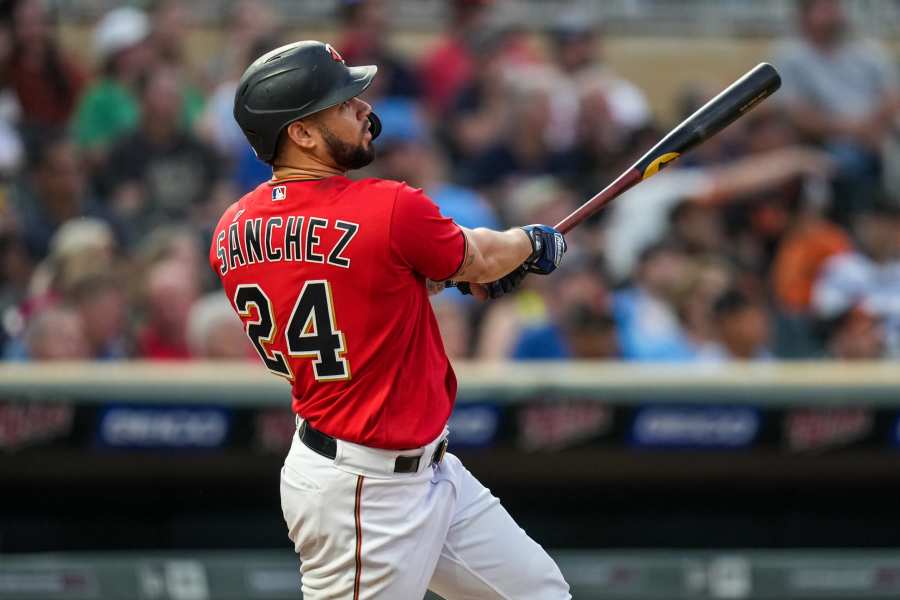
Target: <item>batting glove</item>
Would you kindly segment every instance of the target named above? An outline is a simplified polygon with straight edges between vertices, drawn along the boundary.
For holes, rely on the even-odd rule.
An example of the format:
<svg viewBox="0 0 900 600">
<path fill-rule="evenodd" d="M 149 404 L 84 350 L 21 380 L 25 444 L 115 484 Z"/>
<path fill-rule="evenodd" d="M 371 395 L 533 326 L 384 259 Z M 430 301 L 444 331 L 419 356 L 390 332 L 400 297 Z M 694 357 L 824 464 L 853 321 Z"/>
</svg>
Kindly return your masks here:
<svg viewBox="0 0 900 600">
<path fill-rule="evenodd" d="M 546 225 L 536 224 L 520 227 L 528 236 L 532 246 L 532 253 L 524 264 L 528 272 L 544 275 L 551 273 L 557 268 L 567 247 L 563 234 L 552 227 Z"/>
<path fill-rule="evenodd" d="M 494 299 L 498 298 L 515 290 L 522 282 L 528 272 L 524 264 L 512 272 L 501 278 L 492 282 L 482 284 L 485 288 L 489 298 Z M 471 285 L 467 282 L 460 282 L 455 285 L 460 293 L 466 295 L 471 293 Z"/>
</svg>

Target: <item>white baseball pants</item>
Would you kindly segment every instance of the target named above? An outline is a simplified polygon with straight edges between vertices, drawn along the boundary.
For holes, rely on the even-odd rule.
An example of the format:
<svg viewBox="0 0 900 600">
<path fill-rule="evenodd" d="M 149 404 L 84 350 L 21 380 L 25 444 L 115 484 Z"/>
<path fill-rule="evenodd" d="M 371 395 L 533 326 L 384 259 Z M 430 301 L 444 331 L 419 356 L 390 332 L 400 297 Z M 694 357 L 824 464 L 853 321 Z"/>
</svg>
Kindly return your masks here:
<svg viewBox="0 0 900 600">
<path fill-rule="evenodd" d="M 303 600 L 421 600 L 428 588 L 448 600 L 570 600 L 569 588 L 552 558 L 513 521 L 499 501 L 449 452 L 438 467 L 425 465 L 438 440 L 423 449 L 422 465 L 416 474 L 394 474 L 390 468 L 397 453 L 375 450 L 339 441 L 336 459 L 328 459 L 307 448 L 296 436 L 281 473 L 281 500 L 285 521 L 301 562 Z"/>
</svg>

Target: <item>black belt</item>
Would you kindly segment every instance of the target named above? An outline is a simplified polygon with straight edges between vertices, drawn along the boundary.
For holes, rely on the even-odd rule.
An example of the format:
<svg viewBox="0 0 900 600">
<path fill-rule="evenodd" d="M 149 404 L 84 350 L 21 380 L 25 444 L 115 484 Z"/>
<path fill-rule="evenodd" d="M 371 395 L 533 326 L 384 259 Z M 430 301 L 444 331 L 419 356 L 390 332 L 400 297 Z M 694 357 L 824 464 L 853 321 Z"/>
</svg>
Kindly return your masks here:
<svg viewBox="0 0 900 600">
<path fill-rule="evenodd" d="M 332 460 L 336 457 L 337 446 L 336 439 L 313 428 L 304 420 L 298 431 L 298 437 L 308 448 L 321 455 Z M 422 455 L 417 456 L 398 456 L 395 461 L 394 473 L 414 473 L 418 472 Z M 439 464 L 443 458 L 448 446 L 448 440 L 443 438 L 437 446 L 429 464 Z"/>
</svg>

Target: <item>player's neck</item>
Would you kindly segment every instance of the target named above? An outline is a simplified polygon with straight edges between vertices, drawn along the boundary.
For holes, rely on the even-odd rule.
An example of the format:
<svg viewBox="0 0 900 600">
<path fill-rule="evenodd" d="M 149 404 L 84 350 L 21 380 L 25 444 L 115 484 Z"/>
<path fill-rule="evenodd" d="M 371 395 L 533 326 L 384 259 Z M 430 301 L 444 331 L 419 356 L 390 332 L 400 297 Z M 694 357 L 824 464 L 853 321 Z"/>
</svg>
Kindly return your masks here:
<svg viewBox="0 0 900 600">
<path fill-rule="evenodd" d="M 272 183 L 284 180 L 302 180 L 307 179 L 311 180 L 322 179 L 338 175 L 342 175 L 345 173 L 338 169 L 326 166 L 313 166 L 309 165 L 299 166 L 275 165 L 273 169 Z"/>
</svg>

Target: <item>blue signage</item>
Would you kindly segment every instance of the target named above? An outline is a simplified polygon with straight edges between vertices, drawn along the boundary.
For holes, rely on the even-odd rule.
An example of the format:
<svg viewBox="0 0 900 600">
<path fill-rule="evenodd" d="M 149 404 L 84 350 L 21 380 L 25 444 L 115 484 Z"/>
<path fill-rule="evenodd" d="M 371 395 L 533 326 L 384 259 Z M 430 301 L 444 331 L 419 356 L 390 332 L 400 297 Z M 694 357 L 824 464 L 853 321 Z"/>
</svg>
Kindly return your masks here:
<svg viewBox="0 0 900 600">
<path fill-rule="evenodd" d="M 683 448 L 740 448 L 748 446 L 754 442 L 760 428 L 760 416 L 756 409 L 748 407 L 672 406 L 655 406 L 640 408 L 634 418 L 631 434 L 631 440 L 634 445 L 642 447 Z"/>
<path fill-rule="evenodd" d="M 205 449 L 221 447 L 227 438 L 230 428 L 230 414 L 226 409 L 215 407 L 184 407 L 120 405 L 106 407 L 100 411 L 97 433 L 99 443 L 105 447 L 128 448 L 162 448 Z"/>
</svg>

